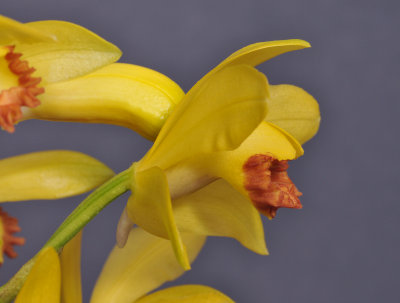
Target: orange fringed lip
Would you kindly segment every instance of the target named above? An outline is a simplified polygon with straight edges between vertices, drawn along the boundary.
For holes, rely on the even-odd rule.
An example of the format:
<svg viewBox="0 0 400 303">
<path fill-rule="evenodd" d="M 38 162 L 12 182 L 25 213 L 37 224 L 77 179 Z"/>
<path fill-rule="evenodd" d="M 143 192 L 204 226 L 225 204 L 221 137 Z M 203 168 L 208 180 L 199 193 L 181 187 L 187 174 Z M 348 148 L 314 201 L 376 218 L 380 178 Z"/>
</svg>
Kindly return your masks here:
<svg viewBox="0 0 400 303">
<path fill-rule="evenodd" d="M 14 249 L 15 245 L 21 246 L 25 243 L 25 239 L 20 237 L 16 237 L 12 234 L 22 231 L 18 224 L 18 220 L 15 218 L 10 216 L 5 212 L 4 212 L 0 206 L 0 224 L 2 224 L 2 228 L 3 234 L 1 235 L 3 242 L 2 247 L 0 244 L 1 253 L 4 254 L 4 253 L 10 258 L 14 258 L 18 256 Z M 0 257 L 0 262 L 2 259 Z M 0 264 L 1 266 L 1 261 Z"/>
<path fill-rule="evenodd" d="M 24 60 L 20 60 L 21 55 L 23 54 L 14 52 L 15 46 L 4 46 L 9 51 L 4 57 L 8 64 L 9 70 L 18 77 L 18 87 L 11 87 L 0 92 L 0 126 L 7 131 L 11 133 L 15 130 L 14 126 L 22 116 L 21 107 L 25 106 L 26 107 L 33 108 L 41 104 L 37 96 L 40 94 L 44 93 L 44 88 L 37 85 L 41 82 L 41 78 L 37 77 L 32 77 L 32 73 L 34 73 L 35 69 L 29 66 L 28 62 Z"/>
<path fill-rule="evenodd" d="M 250 199 L 258 210 L 269 218 L 274 218 L 278 209 L 282 207 L 300 209 L 302 206 L 298 197 L 302 195 L 302 194 L 296 187 L 288 176 L 287 171 L 289 166 L 287 161 L 279 161 L 269 155 L 258 154 L 250 157 L 243 166 L 243 170 L 245 175 L 245 181 L 244 188 L 248 191 Z"/>
</svg>

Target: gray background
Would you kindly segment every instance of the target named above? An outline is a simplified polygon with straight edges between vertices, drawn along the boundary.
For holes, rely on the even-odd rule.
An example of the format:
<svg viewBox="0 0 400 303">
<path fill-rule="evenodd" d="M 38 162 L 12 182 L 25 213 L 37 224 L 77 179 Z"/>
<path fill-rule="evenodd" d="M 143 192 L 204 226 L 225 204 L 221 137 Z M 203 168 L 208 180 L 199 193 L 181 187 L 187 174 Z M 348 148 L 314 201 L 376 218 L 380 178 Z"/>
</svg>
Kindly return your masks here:
<svg viewBox="0 0 400 303">
<path fill-rule="evenodd" d="M 399 147 L 396 120 L 399 114 L 398 89 L 399 33 L 400 18 L 398 1 L 324 1 L 320 0 L 240 1 L 211 0 L 193 1 L 185 0 L 107 1 L 1 0 L 0 13 L 21 21 L 45 19 L 59 19 L 75 22 L 92 30 L 116 44 L 125 52 L 121 61 L 147 66 L 168 75 L 187 90 L 203 75 L 230 53 L 250 43 L 277 39 L 300 38 L 310 41 L 313 48 L 284 55 L 260 66 L 273 84 L 286 83 L 298 85 L 308 90 L 320 103 L 322 122 L 318 135 L 305 146 L 305 156 L 292 164 L 290 174 L 302 192 L 303 211 L 280 210 L 276 219 L 265 223 L 267 243 L 271 254 L 267 257 L 259 256 L 245 249 L 231 239 L 211 239 L 190 271 L 175 283 L 202 283 L 218 288 L 240 302 L 399 302 L 399 263 L 400 247 L 399 238 L 398 163 Z M 91 125 L 28 121 L 20 124 L 14 136 L 0 131 L 0 157 L 47 149 L 69 149 L 82 151 L 100 159 L 118 172 L 140 158 L 151 144 L 127 129 L 105 125 Z M 28 244 L 18 250 L 21 258 L 6 261 L 0 272 L 0 282 L 4 282 L 29 258 L 36 252 L 55 229 L 84 196 L 59 201 L 4 204 L 5 210 L 19 218 Z M 103 262 L 114 243 L 114 233 L 118 217 L 127 198 L 127 194 L 107 208 L 88 226 L 84 235 L 83 277 L 86 301 Z"/>
</svg>

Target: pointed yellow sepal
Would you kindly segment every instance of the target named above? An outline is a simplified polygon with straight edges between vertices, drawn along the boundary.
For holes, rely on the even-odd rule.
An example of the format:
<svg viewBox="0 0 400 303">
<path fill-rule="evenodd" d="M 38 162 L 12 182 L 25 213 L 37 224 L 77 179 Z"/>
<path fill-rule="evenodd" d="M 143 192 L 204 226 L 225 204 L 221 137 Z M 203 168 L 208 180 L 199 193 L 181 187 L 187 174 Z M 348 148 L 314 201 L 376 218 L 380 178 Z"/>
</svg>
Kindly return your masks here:
<svg viewBox="0 0 400 303">
<path fill-rule="evenodd" d="M 283 85 L 270 85 L 270 97 L 268 100 L 268 107 L 269 111 L 266 120 L 280 127 L 288 132 L 302 144 L 309 140 L 317 133 L 320 122 L 320 114 L 318 102 L 309 94 L 301 88 L 291 85 L 281 84 Z"/>
<path fill-rule="evenodd" d="M 241 143 L 260 123 L 264 118 L 267 112 L 266 99 L 268 95 L 268 83 L 264 75 L 252 67 L 240 65 L 223 69 L 209 77 L 199 85 L 191 89 L 167 120 L 152 148 L 140 162 L 141 169 L 156 166 L 165 169 L 174 165 L 178 162 L 200 154 L 223 150 L 230 150 L 238 147 Z"/>
<path fill-rule="evenodd" d="M 177 258 L 180 263 L 186 270 L 190 269 L 190 265 L 184 245 L 176 225 L 172 210 L 171 199 L 169 191 L 167 178 L 162 170 L 157 167 L 153 167 L 144 171 L 135 172 L 133 188 L 133 193 L 128 201 L 127 210 L 129 216 L 133 222 L 149 232 L 156 235 L 170 240 Z"/>
<path fill-rule="evenodd" d="M 177 261 L 169 241 L 152 235 L 139 228 L 134 228 L 130 232 L 126 246 L 122 248 L 115 247 L 108 258 L 97 282 L 90 303 L 132 303 L 142 296 L 160 286 L 164 283 L 176 279 L 185 272 Z M 205 237 L 192 234 L 182 233 L 182 238 L 187 248 L 188 255 L 190 262 L 193 262 L 203 246 L 205 241 Z"/>
<path fill-rule="evenodd" d="M 54 41 L 52 36 L 48 34 L 35 29 L 27 25 L 14 20 L 4 16 L 0 15 L 0 45 L 8 45 L 18 43 L 33 43 Z"/>
<path fill-rule="evenodd" d="M 225 181 L 221 179 L 212 183 L 193 193 L 174 200 L 173 206 L 175 218 L 180 232 L 185 232 L 208 236 L 217 236 L 230 237 L 239 241 L 242 245 L 255 252 L 264 255 L 268 254 L 265 242 L 264 233 L 262 222 L 259 214 L 250 201 L 233 188 Z"/>
<path fill-rule="evenodd" d="M 43 250 L 36 258 L 35 263 L 15 301 L 15 303 L 58 303 L 60 302 L 61 272 L 59 257 L 55 249 L 50 247 Z"/>
<path fill-rule="evenodd" d="M 100 185 L 113 176 L 115 174 L 107 166 L 95 159 L 87 155 L 78 152 L 68 151 L 46 151 L 22 155 L 0 160 L 0 202 L 20 201 L 24 200 L 47 199 L 57 199 L 83 193 L 88 191 Z"/>
<path fill-rule="evenodd" d="M 15 43 L 16 47 L 16 51 L 23 54 L 22 59 L 27 60 L 31 66 L 36 69 L 36 75 L 42 78 L 42 84 L 61 81 L 80 76 L 91 72 L 103 66 L 117 61 L 121 55 L 121 51 L 114 45 L 106 41 L 92 32 L 82 27 L 69 22 L 59 21 L 39 21 L 23 24 L 23 28 L 28 28 L 32 31 L 42 33 L 43 35 L 52 37 L 51 41 L 42 41 L 39 43 L 26 43 L 26 40 L 22 40 Z"/>
<path fill-rule="evenodd" d="M 60 256 L 61 264 L 62 281 L 61 292 L 61 303 L 82 303 L 81 271 L 81 252 L 82 230 L 75 236 L 64 246 Z"/>
<path fill-rule="evenodd" d="M 105 123 L 123 126 L 132 129 L 150 140 L 154 140 L 158 134 L 160 129 L 173 108 L 184 96 L 182 89 L 173 81 L 167 77 L 153 70 L 139 66 L 127 64 L 115 63 L 102 68 L 85 76 L 66 81 L 46 85 L 46 92 L 41 98 L 41 104 L 38 108 L 28 109 L 24 112 L 24 119 L 32 118 L 59 121 Z"/>
<path fill-rule="evenodd" d="M 213 288 L 207 286 L 199 285 L 184 285 L 182 286 L 178 286 L 172 287 L 158 291 L 152 294 L 146 296 L 136 301 L 135 303 L 199 303 L 233 303 L 235 302 L 224 294 Z"/>
</svg>

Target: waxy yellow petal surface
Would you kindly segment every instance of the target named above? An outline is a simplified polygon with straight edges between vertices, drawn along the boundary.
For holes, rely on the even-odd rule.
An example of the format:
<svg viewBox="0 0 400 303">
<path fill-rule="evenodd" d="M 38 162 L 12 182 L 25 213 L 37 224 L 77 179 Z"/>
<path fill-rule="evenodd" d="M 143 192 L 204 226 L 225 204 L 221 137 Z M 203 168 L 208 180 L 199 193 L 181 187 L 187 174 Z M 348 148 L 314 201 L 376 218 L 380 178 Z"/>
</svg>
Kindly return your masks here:
<svg viewBox="0 0 400 303">
<path fill-rule="evenodd" d="M 270 85 L 270 97 L 268 100 L 268 107 L 269 111 L 266 120 L 280 127 L 288 132 L 302 144 L 303 144 L 314 136 L 318 130 L 320 122 L 320 115 L 319 106 L 316 100 L 304 90 L 298 87 L 291 85 L 281 84 L 283 85 Z"/>
<path fill-rule="evenodd" d="M 72 238 L 63 248 L 60 258 L 61 262 L 61 272 L 62 276 L 61 295 L 61 303 L 82 303 L 81 271 L 81 252 L 82 230 L 77 235 Z"/>
<path fill-rule="evenodd" d="M 190 91 L 170 115 L 151 149 L 140 163 L 141 169 L 145 167 L 158 166 L 163 169 L 172 166 L 178 162 L 197 155 L 222 150 L 228 150 L 236 148 L 259 124 L 264 118 L 267 111 L 266 98 L 268 94 L 268 84 L 265 76 L 253 68 L 241 65 L 227 68 L 214 74 Z"/>
<path fill-rule="evenodd" d="M 129 199 L 127 205 L 127 211 L 129 216 L 133 222 L 149 232 L 155 235 L 171 240 L 172 247 L 180 264 L 186 269 L 190 269 L 190 263 L 187 256 L 185 248 L 175 222 L 172 210 L 171 201 L 167 179 L 163 171 L 157 167 L 153 167 L 147 170 L 139 172 L 135 172 L 133 189 L 133 193 Z"/>
<path fill-rule="evenodd" d="M 174 215 L 180 232 L 188 232 L 196 234 L 214 236 L 221 236 L 234 238 L 239 241 L 242 245 L 255 252 L 261 254 L 268 254 L 265 243 L 263 227 L 261 219 L 259 214 L 250 201 L 233 188 L 224 180 L 218 180 L 189 195 L 184 196 L 178 199 L 173 201 L 173 205 Z"/>
<path fill-rule="evenodd" d="M 46 92 L 41 98 L 41 106 L 24 112 L 24 119 L 34 118 L 38 119 L 62 121 L 72 121 L 115 124 L 133 129 L 146 138 L 154 140 L 158 134 L 160 129 L 173 108 L 183 97 L 184 93 L 176 83 L 167 77 L 153 70 L 134 65 L 115 63 L 102 68 L 94 72 L 79 78 L 47 85 Z"/>
<path fill-rule="evenodd" d="M 29 44 L 16 44 L 16 51 L 23 54 L 22 58 L 28 61 L 30 65 L 36 69 L 35 75 L 42 78 L 43 83 L 48 83 L 61 81 L 80 76 L 93 71 L 103 66 L 114 62 L 120 58 L 121 52 L 117 47 L 88 30 L 72 23 L 61 21 L 38 21 L 25 24 L 31 29 L 53 37 L 54 41 Z"/>
<path fill-rule="evenodd" d="M 142 298 L 134 303 L 234 303 L 234 301 L 222 293 L 217 290 L 207 286 L 199 285 L 184 285 L 182 286 L 178 286 L 165 289 L 146 296 Z"/>
<path fill-rule="evenodd" d="M 50 247 L 43 250 L 36 258 L 35 263 L 15 301 L 15 303 L 59 303 L 60 301 L 61 273 L 59 257 L 55 249 Z"/>
<path fill-rule="evenodd" d="M 0 15 L 0 45 L 8 45 L 16 43 L 33 43 L 54 41 L 52 36 L 48 34 L 35 29 L 27 25 L 14 20 L 4 16 Z"/>
<path fill-rule="evenodd" d="M 0 160 L 0 202 L 42 199 L 57 199 L 83 193 L 88 191 L 100 185 L 113 176 L 113 172 L 106 166 L 97 160 L 87 155 L 78 152 L 68 151 L 46 151 L 22 155 Z"/>
<path fill-rule="evenodd" d="M 184 270 L 177 261 L 169 241 L 152 235 L 139 228 L 134 228 L 130 233 L 126 246 L 122 248 L 115 247 L 111 253 L 106 263 L 98 280 L 92 295 L 90 303 L 132 303 L 142 296 L 160 286 L 164 283 L 175 279 L 183 274 Z M 200 251 L 205 241 L 205 237 L 191 234 L 182 234 L 183 240 L 187 248 L 189 259 L 192 263 Z"/>
</svg>

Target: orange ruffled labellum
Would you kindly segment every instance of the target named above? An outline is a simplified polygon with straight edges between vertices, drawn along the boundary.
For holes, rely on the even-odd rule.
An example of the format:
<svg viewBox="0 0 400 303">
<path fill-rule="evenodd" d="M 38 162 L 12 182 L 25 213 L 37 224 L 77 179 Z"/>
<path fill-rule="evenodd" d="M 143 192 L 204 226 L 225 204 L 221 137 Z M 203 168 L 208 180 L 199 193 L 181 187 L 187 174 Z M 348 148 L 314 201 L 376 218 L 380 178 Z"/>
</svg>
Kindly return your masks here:
<svg viewBox="0 0 400 303">
<path fill-rule="evenodd" d="M 37 85 L 41 82 L 41 78 L 31 76 L 35 72 L 35 68 L 29 66 L 29 62 L 19 59 L 23 54 L 14 52 L 15 46 L 4 46 L 0 48 L 0 72 L 5 79 L 1 79 L 3 83 L 0 86 L 0 126 L 7 131 L 11 133 L 15 130 L 14 125 L 18 120 L 22 118 L 22 113 L 21 109 L 23 106 L 33 108 L 39 105 L 41 101 L 36 97 L 40 94 L 44 93 L 44 88 Z"/>
<path fill-rule="evenodd" d="M 263 214 L 270 218 L 274 218 L 278 209 L 282 207 L 289 208 L 294 208 L 298 209 L 302 208 L 299 198 L 302 194 L 296 187 L 288 176 L 287 171 L 289 166 L 287 161 L 280 161 L 269 155 L 258 154 L 250 157 L 243 166 L 243 170 L 245 174 L 245 188 L 248 192 L 251 200 L 256 208 Z"/>
<path fill-rule="evenodd" d="M 3 262 L 3 254 L 6 254 L 10 258 L 14 258 L 18 256 L 14 249 L 15 245 L 21 246 L 25 243 L 25 239 L 20 237 L 15 237 L 13 234 L 21 231 L 21 229 L 18 225 L 18 220 L 15 218 L 10 216 L 5 212 L 4 212 L 0 206 L 0 266 Z"/>
</svg>

